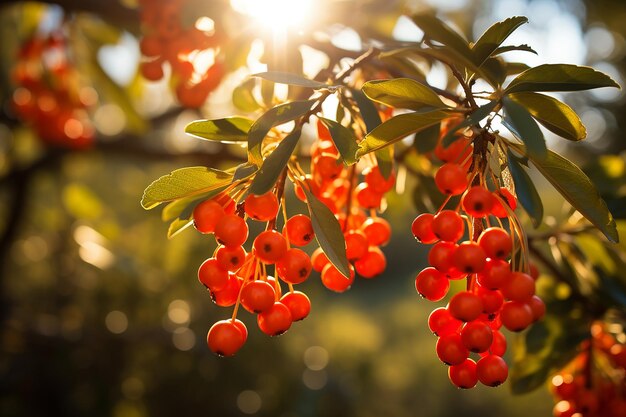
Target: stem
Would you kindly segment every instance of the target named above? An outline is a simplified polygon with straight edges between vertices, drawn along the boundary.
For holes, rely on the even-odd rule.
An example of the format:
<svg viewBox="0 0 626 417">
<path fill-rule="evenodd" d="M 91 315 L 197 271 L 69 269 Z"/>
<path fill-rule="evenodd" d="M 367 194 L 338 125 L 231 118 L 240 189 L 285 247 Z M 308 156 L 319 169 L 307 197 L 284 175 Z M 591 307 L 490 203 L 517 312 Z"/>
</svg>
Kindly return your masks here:
<svg viewBox="0 0 626 417">
<path fill-rule="evenodd" d="M 345 211 L 346 216 L 342 232 L 346 232 L 348 224 L 349 217 L 351 216 L 352 204 L 352 193 L 354 189 L 356 177 L 356 164 L 350 167 L 350 174 L 349 172 L 350 179 L 350 183 L 349 188 L 347 194 L 346 210 Z"/>
<path fill-rule="evenodd" d="M 282 201 L 287 174 L 287 165 L 282 171 L 278 180 L 275 186 L 276 196 L 279 202 Z M 276 224 L 278 215 L 271 220 L 267 224 L 266 230 L 272 230 L 276 229 Z"/>
</svg>

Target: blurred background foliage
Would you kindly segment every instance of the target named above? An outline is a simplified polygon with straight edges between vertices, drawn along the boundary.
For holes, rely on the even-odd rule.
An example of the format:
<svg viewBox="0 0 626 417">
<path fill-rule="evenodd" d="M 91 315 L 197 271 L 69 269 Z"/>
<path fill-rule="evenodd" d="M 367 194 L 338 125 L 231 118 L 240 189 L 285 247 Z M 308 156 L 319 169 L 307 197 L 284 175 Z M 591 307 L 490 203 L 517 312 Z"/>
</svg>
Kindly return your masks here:
<svg viewBox="0 0 626 417">
<path fill-rule="evenodd" d="M 311 416 L 549 416 L 553 405 L 546 389 L 514 397 L 508 387 L 459 391 L 451 386 L 434 353 L 434 338 L 427 329 L 426 318 L 433 306 L 420 300 L 414 289 L 414 275 L 425 263 L 425 252 L 406 231 L 416 212 L 409 192 L 391 196 L 385 216 L 394 227 L 394 239 L 386 249 L 388 272 L 373 281 L 359 280 L 346 295 L 329 294 L 315 276 L 302 286 L 313 302 L 313 314 L 280 338 L 266 338 L 252 322 L 253 316 L 242 313 L 252 335 L 236 358 L 220 359 L 207 350 L 204 337 L 210 324 L 231 314 L 213 305 L 196 277 L 197 266 L 214 251 L 214 241 L 189 230 L 167 241 L 167 228 L 156 211 L 145 213 L 138 204 L 143 190 L 154 178 L 186 165 L 230 166 L 242 158 L 241 150 L 183 136 L 184 125 L 193 119 L 233 114 L 231 92 L 262 60 L 252 41 L 267 36 L 248 15 L 236 12 L 228 1 L 193 0 L 190 17 L 209 16 L 227 35 L 227 64 L 231 71 L 247 61 L 251 67 L 231 72 L 200 110 L 183 110 L 175 104 L 165 82 L 147 83 L 137 75 L 139 26 L 136 3 L 68 0 L 59 4 L 0 2 L 0 89 L 2 106 L 0 131 L 0 416 L 99 416 L 132 417 L 185 415 L 306 417 Z M 315 2 L 313 17 L 292 40 L 318 42 L 312 34 L 323 27 L 336 44 L 349 48 L 363 36 L 415 38 L 417 31 L 401 14 L 435 8 L 461 31 L 475 38 L 493 22 L 517 14 L 528 16 L 531 23 L 520 29 L 512 43 L 528 43 L 540 53 L 522 58 L 531 65 L 553 61 L 593 65 L 624 85 L 626 4 L 618 0 L 410 0 L 404 1 L 326 0 Z M 97 90 L 99 103 L 91 115 L 97 133 L 93 147 L 79 151 L 43 146 L 32 129 L 19 122 L 9 104 L 13 89 L 11 71 L 21 44 L 34 31 L 46 31 L 65 19 L 80 82 Z M 566 96 L 589 130 L 588 140 L 570 146 L 554 140 L 550 144 L 581 163 L 594 163 L 588 170 L 615 213 L 624 213 L 624 135 L 625 111 L 622 91 L 602 91 Z M 569 251 L 559 273 L 566 276 L 599 249 L 581 236 L 575 243 L 563 242 L 558 251 Z M 553 224 L 577 223 L 559 197 L 543 200 Z M 540 254 L 552 233 L 550 226 L 536 232 Z M 551 270 L 545 270 L 544 293 L 557 294 Z M 593 245 L 577 257 L 569 254 L 584 244 Z M 615 257 L 612 264 L 608 274 L 623 270 Z M 435 67 L 429 81 L 440 84 Z M 553 193 L 547 184 L 540 185 L 544 193 Z M 623 298 L 610 305 L 623 308 Z"/>
</svg>

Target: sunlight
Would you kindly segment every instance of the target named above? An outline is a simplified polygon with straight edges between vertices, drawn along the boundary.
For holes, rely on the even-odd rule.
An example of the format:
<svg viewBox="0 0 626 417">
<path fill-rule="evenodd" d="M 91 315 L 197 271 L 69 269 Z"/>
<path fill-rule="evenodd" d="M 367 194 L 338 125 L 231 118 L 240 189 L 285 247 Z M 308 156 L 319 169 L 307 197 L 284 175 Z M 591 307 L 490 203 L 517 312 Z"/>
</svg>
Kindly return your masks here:
<svg viewBox="0 0 626 417">
<path fill-rule="evenodd" d="M 289 28 L 299 29 L 311 19 L 312 0 L 231 0 L 231 6 L 236 11 L 251 16 L 260 24 L 266 28 L 276 31 L 280 31 Z"/>
</svg>

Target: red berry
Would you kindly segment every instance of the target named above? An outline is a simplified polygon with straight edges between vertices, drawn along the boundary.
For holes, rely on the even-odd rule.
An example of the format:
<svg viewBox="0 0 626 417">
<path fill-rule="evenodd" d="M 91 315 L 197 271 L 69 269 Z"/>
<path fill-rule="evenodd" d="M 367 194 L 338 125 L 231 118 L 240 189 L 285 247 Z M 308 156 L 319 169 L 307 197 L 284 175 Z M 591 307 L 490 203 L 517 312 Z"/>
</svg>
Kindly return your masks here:
<svg viewBox="0 0 626 417">
<path fill-rule="evenodd" d="M 447 148 L 444 148 L 442 144 L 438 143 L 434 150 L 435 156 L 444 162 L 450 162 L 457 161 L 461 162 L 467 158 L 472 152 L 471 141 L 463 135 L 459 135 Z"/>
<path fill-rule="evenodd" d="M 454 267 L 453 262 L 453 256 L 458 246 L 454 243 L 450 242 L 437 242 L 431 249 L 428 254 L 428 261 L 430 265 L 431 265 L 439 271 L 445 274 L 447 273 Z"/>
<path fill-rule="evenodd" d="M 291 248 L 286 251 L 284 255 L 276 263 L 277 276 L 287 283 L 295 284 L 299 284 L 305 281 L 310 275 L 312 268 L 311 260 L 307 253 L 297 248 Z"/>
<path fill-rule="evenodd" d="M 147 61 L 141 62 L 140 67 L 140 72 L 144 78 L 150 81 L 157 81 L 162 79 L 164 75 L 163 68 L 163 63 L 162 59 L 157 59 L 152 61 Z"/>
<path fill-rule="evenodd" d="M 297 291 L 286 293 L 279 301 L 288 307 L 291 313 L 293 321 L 298 321 L 302 320 L 308 316 L 310 312 L 311 308 L 311 304 L 309 299 L 304 293 Z"/>
<path fill-rule="evenodd" d="M 494 195 L 497 195 L 499 198 L 494 197 L 494 201 L 493 206 L 491 211 L 493 215 L 500 218 L 504 218 L 508 217 L 507 211 L 503 205 L 501 200 L 510 207 L 511 210 L 515 210 L 517 206 L 516 198 L 512 195 L 510 191 L 505 188 L 501 188 L 495 192 Z"/>
<path fill-rule="evenodd" d="M 331 263 L 328 263 L 322 271 L 321 276 L 322 282 L 325 287 L 333 291 L 341 293 L 348 290 L 354 281 L 355 275 L 354 269 L 350 264 L 350 277 L 348 278 L 342 275 L 340 271 Z"/>
<path fill-rule="evenodd" d="M 432 230 L 437 237 L 443 241 L 452 242 L 456 242 L 463 236 L 464 230 L 464 222 L 460 215 L 456 212 L 451 210 L 444 210 L 434 216 L 431 224 Z"/>
<path fill-rule="evenodd" d="M 477 320 L 465 324 L 461 331 L 461 338 L 465 347 L 473 352 L 483 352 L 490 348 L 493 340 L 493 334 L 491 327 L 482 321 Z"/>
<path fill-rule="evenodd" d="M 229 271 L 235 271 L 242 267 L 246 258 L 246 253 L 243 247 L 241 246 L 232 247 L 220 246 L 215 253 L 215 257 L 220 267 Z"/>
<path fill-rule="evenodd" d="M 479 381 L 486 386 L 495 387 L 502 384 L 508 378 L 508 367 L 505 361 L 500 356 L 494 355 L 487 355 L 479 360 L 476 368 Z"/>
<path fill-rule="evenodd" d="M 494 290 L 502 288 L 508 281 L 511 273 L 509 263 L 505 261 L 496 259 L 491 259 L 486 262 L 483 272 L 477 275 L 477 280 L 480 285 L 486 288 Z"/>
<path fill-rule="evenodd" d="M 387 179 L 384 178 L 378 166 L 374 166 L 366 168 L 363 172 L 363 175 L 365 175 L 365 181 L 374 191 L 378 193 L 383 194 L 391 190 L 395 183 L 395 173 L 391 172 Z"/>
<path fill-rule="evenodd" d="M 334 155 L 329 153 L 323 153 L 313 158 L 312 165 L 314 168 L 314 177 L 321 183 L 322 183 L 336 179 L 340 176 L 344 168 L 344 167 L 338 155 Z"/>
<path fill-rule="evenodd" d="M 300 246 L 304 246 L 311 242 L 315 236 L 311 220 L 308 216 L 301 214 L 297 214 L 288 219 L 283 229 L 283 233 L 292 245 Z"/>
<path fill-rule="evenodd" d="M 278 301 L 277 301 L 267 310 L 257 315 L 257 322 L 261 331 L 270 336 L 277 336 L 286 332 L 291 326 L 293 320 L 290 309 L 284 304 Z"/>
<path fill-rule="evenodd" d="M 212 200 L 206 200 L 195 206 L 193 213 L 194 225 L 196 229 L 202 233 L 210 233 L 214 232 L 216 224 L 224 217 L 225 213 L 221 205 Z"/>
<path fill-rule="evenodd" d="M 500 315 L 503 325 L 510 331 L 518 332 L 527 328 L 533 322 L 533 314 L 531 308 L 527 304 L 516 301 L 509 301 L 504 303 Z"/>
<path fill-rule="evenodd" d="M 354 265 L 357 273 L 364 278 L 372 278 L 384 272 L 387 264 L 386 257 L 380 249 L 376 247 L 370 247 L 367 253 L 355 262 Z"/>
<path fill-rule="evenodd" d="M 490 353 L 494 355 L 500 356 L 504 356 L 507 348 L 507 342 L 505 336 L 501 332 L 497 330 L 493 330 L 493 340 L 492 344 L 489 349 Z"/>
<path fill-rule="evenodd" d="M 435 184 L 442 193 L 448 195 L 458 195 L 464 192 L 468 185 L 467 174 L 466 170 L 458 164 L 452 163 L 446 163 L 438 169 L 435 175 Z"/>
<path fill-rule="evenodd" d="M 274 264 L 284 256 L 287 251 L 287 244 L 283 235 L 274 230 L 267 230 L 260 233 L 255 239 L 253 245 L 256 256 L 265 263 L 270 264 Z"/>
<path fill-rule="evenodd" d="M 448 375 L 451 382 L 456 386 L 460 388 L 465 389 L 473 388 L 476 384 L 478 380 L 476 364 L 472 359 L 466 359 L 464 362 L 458 365 L 452 366 L 448 369 Z"/>
<path fill-rule="evenodd" d="M 503 229 L 496 227 L 492 227 L 483 231 L 478 240 L 478 244 L 483 248 L 488 258 L 495 259 L 506 259 L 510 255 L 512 248 L 512 241 L 510 235 Z"/>
<path fill-rule="evenodd" d="M 345 234 L 346 250 L 346 255 L 348 259 L 352 261 L 356 260 L 360 258 L 366 254 L 368 249 L 368 242 L 366 237 L 363 232 L 357 231 L 350 231 Z"/>
<path fill-rule="evenodd" d="M 450 300 L 448 308 L 452 316 L 462 321 L 467 322 L 473 321 L 479 317 L 484 309 L 480 297 L 475 294 L 468 291 L 463 291 L 454 295 Z"/>
<path fill-rule="evenodd" d="M 497 290 L 492 290 L 482 287 L 478 287 L 476 294 L 480 297 L 483 304 L 483 313 L 488 314 L 493 314 L 499 311 L 502 306 L 504 302 L 504 298 L 501 292 Z"/>
<path fill-rule="evenodd" d="M 311 257 L 311 260 L 313 268 L 316 272 L 322 272 L 322 271 L 326 265 L 330 263 L 330 262 L 325 254 L 321 248 L 317 248 L 313 253 Z"/>
<path fill-rule="evenodd" d="M 469 357 L 469 351 L 463 343 L 460 335 L 456 333 L 452 333 L 443 336 L 438 339 L 436 346 L 436 351 L 437 355 L 441 361 L 448 365 L 457 365 L 462 363 Z"/>
<path fill-rule="evenodd" d="M 241 292 L 241 305 L 247 310 L 254 313 L 259 313 L 267 310 L 272 307 L 276 299 L 276 295 L 273 286 L 265 281 L 259 280 L 251 281 L 245 284 Z"/>
<path fill-rule="evenodd" d="M 255 220 L 262 221 L 268 221 L 276 218 L 279 210 L 279 203 L 275 194 L 271 192 L 268 192 L 262 195 L 249 194 L 245 200 L 244 210 L 249 217 Z"/>
<path fill-rule="evenodd" d="M 535 281 L 530 275 L 520 272 L 512 272 L 509 276 L 508 280 L 502 288 L 503 295 L 509 300 L 524 302 L 528 302 L 535 293 Z"/>
<path fill-rule="evenodd" d="M 450 311 L 443 307 L 441 307 L 434 310 L 429 316 L 428 321 L 429 329 L 436 335 L 440 337 L 453 333 L 455 333 L 460 329 L 462 322 L 458 320 L 451 316 Z"/>
<path fill-rule="evenodd" d="M 210 329 L 207 335 L 207 345 L 213 352 L 221 356 L 232 356 L 242 347 L 246 340 L 247 332 L 245 336 L 241 329 L 241 326 L 246 327 L 238 320 L 234 321 L 230 320 L 222 320 L 215 323 Z"/>
<path fill-rule="evenodd" d="M 415 284 L 417 292 L 423 297 L 431 301 L 438 301 L 444 298 L 448 291 L 450 285 L 448 279 L 438 270 L 432 267 L 428 267 L 421 271 L 416 277 Z"/>
<path fill-rule="evenodd" d="M 243 279 L 233 274 L 229 274 L 228 281 L 226 285 L 222 290 L 216 291 L 211 291 L 211 297 L 213 302 L 217 305 L 223 307 L 229 307 L 235 304 L 237 300 L 243 283 Z"/>
<path fill-rule="evenodd" d="M 472 186 L 463 197 L 462 202 L 462 207 L 466 213 L 473 217 L 484 217 L 490 213 L 493 206 L 494 198 L 490 191 L 482 186 Z"/>
<path fill-rule="evenodd" d="M 368 183 L 360 183 L 354 190 L 358 204 L 362 207 L 368 209 L 374 209 L 379 207 L 382 201 L 382 194 L 375 191 L 370 187 Z"/>
<path fill-rule="evenodd" d="M 454 266 L 460 271 L 470 274 L 474 273 L 478 273 L 482 271 L 486 262 L 486 256 L 482 247 L 475 242 L 465 241 L 458 246 L 454 252 L 453 255 Z"/>
<path fill-rule="evenodd" d="M 382 246 L 386 245 L 389 241 L 391 236 L 391 228 L 388 222 L 384 219 L 380 217 L 372 217 L 374 218 L 369 218 L 361 225 L 361 229 L 365 235 L 370 246 Z"/>
<path fill-rule="evenodd" d="M 546 308 L 545 304 L 541 298 L 535 295 L 533 295 L 527 302 L 532 311 L 533 315 L 533 321 L 537 321 L 544 317 L 546 312 Z"/>
<path fill-rule="evenodd" d="M 234 214 L 225 214 L 215 227 L 215 237 L 220 243 L 228 247 L 242 246 L 248 238 L 248 227 L 244 219 Z"/>
<path fill-rule="evenodd" d="M 439 239 L 434 233 L 432 229 L 432 222 L 434 218 L 434 215 L 427 213 L 423 213 L 415 218 L 413 222 L 411 227 L 413 235 L 420 243 L 427 244 L 435 243 Z"/>
<path fill-rule="evenodd" d="M 201 283 L 211 291 L 219 291 L 225 288 L 229 279 L 229 274 L 227 270 L 221 267 L 220 263 L 214 258 L 209 258 L 202 263 L 198 271 L 198 278 Z"/>
</svg>

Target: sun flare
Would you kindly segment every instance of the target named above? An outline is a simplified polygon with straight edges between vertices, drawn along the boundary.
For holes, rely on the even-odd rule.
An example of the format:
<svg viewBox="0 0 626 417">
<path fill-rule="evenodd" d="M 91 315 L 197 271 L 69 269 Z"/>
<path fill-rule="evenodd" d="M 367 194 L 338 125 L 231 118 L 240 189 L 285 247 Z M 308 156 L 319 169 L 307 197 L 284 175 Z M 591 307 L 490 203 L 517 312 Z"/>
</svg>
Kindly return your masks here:
<svg viewBox="0 0 626 417">
<path fill-rule="evenodd" d="M 231 0 L 231 5 L 234 10 L 243 14 L 250 16 L 265 28 L 279 31 L 288 29 L 299 29 L 306 25 L 310 20 L 311 16 L 313 0 Z"/>
</svg>

